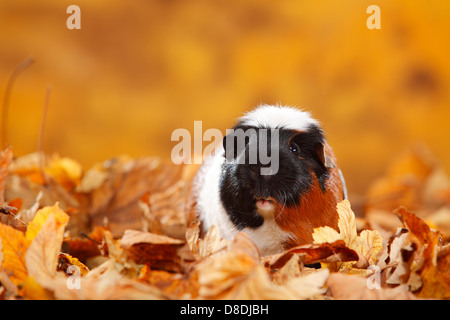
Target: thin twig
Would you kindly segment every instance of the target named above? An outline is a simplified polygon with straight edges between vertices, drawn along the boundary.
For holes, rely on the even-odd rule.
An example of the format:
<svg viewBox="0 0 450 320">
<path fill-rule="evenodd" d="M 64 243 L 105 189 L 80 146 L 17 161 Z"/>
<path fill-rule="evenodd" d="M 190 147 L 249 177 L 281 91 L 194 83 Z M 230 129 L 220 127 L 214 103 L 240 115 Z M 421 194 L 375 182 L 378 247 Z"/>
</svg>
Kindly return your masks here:
<svg viewBox="0 0 450 320">
<path fill-rule="evenodd" d="M 94 243 L 98 245 L 101 245 L 102 243 L 91 238 L 90 236 L 83 232 L 80 233 L 81 236 L 86 238 Z"/>
<path fill-rule="evenodd" d="M 40 132 L 38 142 L 38 152 L 42 154 L 43 148 L 42 150 L 43 143 L 43 139 L 45 128 L 47 116 L 49 105 L 49 101 L 52 88 L 51 85 L 47 85 L 46 93 L 45 97 L 43 114 L 41 122 Z"/>
<path fill-rule="evenodd" d="M 34 58 L 28 57 L 17 66 L 13 72 L 8 80 L 5 91 L 2 109 L 2 147 L 6 146 L 8 142 L 8 120 L 9 106 L 11 95 L 12 89 L 15 81 L 22 72 L 34 62 Z"/>
<path fill-rule="evenodd" d="M 43 114 L 41 124 L 37 150 L 39 155 L 39 165 L 42 177 L 43 177 L 45 185 L 49 184 L 48 183 L 47 178 L 44 171 L 44 161 L 43 144 L 43 140 L 46 122 L 49 105 L 50 96 L 52 88 L 51 85 L 47 85 L 46 93 L 45 97 Z"/>
</svg>

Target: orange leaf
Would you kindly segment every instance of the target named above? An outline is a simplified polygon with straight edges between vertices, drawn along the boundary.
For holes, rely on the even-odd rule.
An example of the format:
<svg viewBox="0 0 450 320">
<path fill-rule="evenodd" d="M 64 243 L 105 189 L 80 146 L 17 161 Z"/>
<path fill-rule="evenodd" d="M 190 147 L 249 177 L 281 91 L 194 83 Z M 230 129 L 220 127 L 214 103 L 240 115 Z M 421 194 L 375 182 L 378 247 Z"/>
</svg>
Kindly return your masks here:
<svg viewBox="0 0 450 320">
<path fill-rule="evenodd" d="M 78 267 L 81 276 L 85 276 L 89 271 L 89 269 L 81 262 L 76 258 L 68 254 L 64 253 L 60 253 L 58 259 L 58 270 L 60 270 L 67 274 L 70 274 L 70 270 L 69 267 L 72 266 Z"/>
<path fill-rule="evenodd" d="M 290 249 L 284 253 L 272 256 L 266 263 L 272 269 L 278 269 L 285 265 L 291 258 L 295 254 L 301 254 L 303 257 L 303 263 L 308 264 L 313 264 L 319 262 L 323 262 L 330 263 L 335 262 L 354 261 L 358 261 L 358 254 L 353 250 L 346 246 L 343 240 L 337 240 L 336 242 L 330 243 L 315 244 L 298 246 Z"/>
<path fill-rule="evenodd" d="M 58 203 L 53 206 L 49 206 L 42 209 L 38 211 L 33 219 L 29 224 L 26 233 L 26 238 L 29 240 L 33 240 L 38 234 L 40 230 L 45 223 L 49 216 L 49 215 L 53 214 L 55 219 L 55 228 L 57 229 L 62 226 L 68 224 L 69 216 L 65 212 L 60 209 Z"/>
<path fill-rule="evenodd" d="M 394 211 L 410 231 L 413 237 L 413 241 L 424 247 L 422 255 L 423 262 L 416 268 L 412 271 L 421 277 L 422 285 L 415 293 L 424 298 L 450 299 L 450 278 L 448 270 L 450 269 L 450 248 L 448 245 L 441 249 L 440 242 L 440 233 L 431 230 L 427 224 L 413 213 L 409 212 L 406 208 L 401 207 Z"/>
<path fill-rule="evenodd" d="M 0 224 L 0 270 L 6 273 L 14 284 L 18 285 L 24 282 L 28 276 L 27 269 L 25 263 L 25 255 L 31 241 L 27 240 L 22 232 L 6 225 Z"/>
<path fill-rule="evenodd" d="M 68 252 L 71 256 L 75 256 L 80 260 L 84 262 L 89 258 L 101 255 L 108 256 L 107 248 L 106 244 L 104 240 L 104 233 L 107 229 L 100 226 L 96 226 L 92 232 L 84 238 L 72 238 L 65 241 L 68 246 Z"/>
<path fill-rule="evenodd" d="M 125 249 L 129 258 L 139 264 L 146 264 L 152 267 L 152 268 L 178 272 L 182 271 L 181 259 L 179 251 L 184 245 L 183 241 L 165 236 L 133 230 L 126 230 L 120 242 L 121 247 Z"/>
<path fill-rule="evenodd" d="M 50 298 L 51 298 L 48 291 L 41 286 L 33 277 L 28 277 L 23 284 L 20 289 L 19 294 L 27 299 L 34 300 L 46 300 Z"/>
</svg>

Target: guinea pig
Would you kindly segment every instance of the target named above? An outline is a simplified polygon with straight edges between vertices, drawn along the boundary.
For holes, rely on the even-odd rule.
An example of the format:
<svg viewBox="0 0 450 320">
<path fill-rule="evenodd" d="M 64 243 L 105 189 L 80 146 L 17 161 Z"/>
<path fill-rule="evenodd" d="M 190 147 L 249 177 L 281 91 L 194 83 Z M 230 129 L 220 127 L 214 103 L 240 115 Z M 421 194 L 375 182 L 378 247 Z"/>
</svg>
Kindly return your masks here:
<svg viewBox="0 0 450 320">
<path fill-rule="evenodd" d="M 201 165 L 193 181 L 193 197 L 195 204 L 195 214 L 201 222 L 203 233 L 214 225 L 218 227 L 221 237 L 231 239 L 240 231 L 246 232 L 259 248 L 262 255 L 268 255 L 281 252 L 291 247 L 312 242 L 313 229 L 322 226 L 330 226 L 338 231 L 338 216 L 336 204 L 348 197 L 344 179 L 331 148 L 327 143 L 319 122 L 311 117 L 310 113 L 290 107 L 262 105 L 240 118 L 223 139 L 223 144 Z"/>
</svg>

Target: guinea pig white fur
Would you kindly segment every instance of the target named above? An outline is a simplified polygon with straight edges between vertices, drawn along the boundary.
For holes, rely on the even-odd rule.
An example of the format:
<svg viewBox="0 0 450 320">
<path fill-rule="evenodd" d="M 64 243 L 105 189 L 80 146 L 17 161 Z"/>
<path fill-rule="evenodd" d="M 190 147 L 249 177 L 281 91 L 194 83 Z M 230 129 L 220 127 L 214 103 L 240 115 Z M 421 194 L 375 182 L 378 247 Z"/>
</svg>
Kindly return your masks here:
<svg viewBox="0 0 450 320">
<path fill-rule="evenodd" d="M 262 255 L 275 254 L 293 246 L 311 242 L 313 228 L 326 225 L 337 229 L 337 219 L 336 204 L 346 197 L 346 189 L 342 174 L 337 166 L 335 157 L 326 141 L 319 122 L 311 117 L 310 113 L 291 107 L 263 105 L 239 118 L 237 123 L 224 139 L 223 146 L 218 148 L 214 154 L 206 160 L 199 169 L 194 180 L 193 191 L 196 204 L 195 210 L 205 232 L 215 224 L 223 238 L 232 239 L 237 232 L 246 232 L 260 249 Z M 262 149 L 271 156 L 270 160 L 278 162 L 273 172 L 265 175 L 262 170 L 272 164 L 261 161 Z M 234 133 L 240 131 L 243 135 L 244 142 L 239 148 L 239 137 Z M 251 150 L 258 150 L 257 158 L 251 159 Z M 263 137 L 260 133 L 265 133 L 269 137 Z M 244 134 L 252 131 L 254 135 Z"/>
</svg>

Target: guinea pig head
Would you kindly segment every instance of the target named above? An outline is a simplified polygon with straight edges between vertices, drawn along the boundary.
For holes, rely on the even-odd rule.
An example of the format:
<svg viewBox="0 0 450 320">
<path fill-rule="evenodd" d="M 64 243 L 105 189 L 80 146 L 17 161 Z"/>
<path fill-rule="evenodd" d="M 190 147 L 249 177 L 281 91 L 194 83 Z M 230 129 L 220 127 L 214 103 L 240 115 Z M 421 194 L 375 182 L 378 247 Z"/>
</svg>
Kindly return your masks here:
<svg viewBox="0 0 450 320">
<path fill-rule="evenodd" d="M 259 228 L 266 220 L 274 220 L 279 227 L 289 235 L 288 241 L 284 244 L 286 248 L 296 245 L 312 242 L 313 227 L 328 226 L 337 229 L 337 219 L 336 204 L 343 199 L 342 185 L 334 156 L 324 137 L 322 130 L 317 124 L 313 123 L 300 130 L 290 128 L 247 125 L 239 122 L 225 137 L 223 141 L 225 161 L 224 161 L 220 186 L 220 197 L 223 205 L 231 220 L 238 229 L 251 228 Z"/>
</svg>

